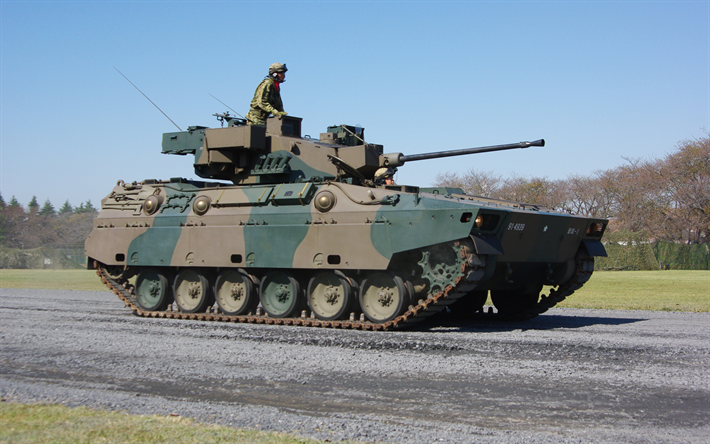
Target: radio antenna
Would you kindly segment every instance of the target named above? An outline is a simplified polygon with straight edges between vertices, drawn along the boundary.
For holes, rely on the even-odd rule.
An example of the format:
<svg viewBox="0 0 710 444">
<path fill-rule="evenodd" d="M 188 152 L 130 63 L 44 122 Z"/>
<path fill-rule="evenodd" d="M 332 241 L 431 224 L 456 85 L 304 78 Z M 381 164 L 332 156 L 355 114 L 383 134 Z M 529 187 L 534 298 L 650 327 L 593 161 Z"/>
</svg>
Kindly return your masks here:
<svg viewBox="0 0 710 444">
<path fill-rule="evenodd" d="M 161 110 L 157 105 L 134 84 L 122 73 L 114 66 L 114 69 L 120 74 L 133 86 L 152 104 L 174 125 L 182 132 L 183 131 L 173 120 L 169 118 L 166 113 Z"/>
<path fill-rule="evenodd" d="M 238 113 L 233 109 L 220 100 L 216 97 L 210 93 L 207 93 L 211 96 L 216 100 L 228 108 L 232 111 L 239 117 L 243 119 L 246 119 Z"/>
</svg>

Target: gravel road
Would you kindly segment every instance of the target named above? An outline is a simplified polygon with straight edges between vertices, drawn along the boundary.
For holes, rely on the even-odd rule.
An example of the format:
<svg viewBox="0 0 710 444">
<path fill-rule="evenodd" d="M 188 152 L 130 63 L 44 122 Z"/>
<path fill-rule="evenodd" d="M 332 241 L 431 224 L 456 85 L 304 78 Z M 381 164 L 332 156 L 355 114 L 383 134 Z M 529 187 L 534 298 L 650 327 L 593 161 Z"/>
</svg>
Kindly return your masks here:
<svg viewBox="0 0 710 444">
<path fill-rule="evenodd" d="M 397 443 L 708 443 L 710 434 L 710 314 L 662 312 L 555 309 L 531 321 L 520 323 L 462 323 L 439 318 L 416 330 L 400 332 L 370 332 L 137 318 L 110 292 L 92 292 L 0 289 L 0 389 L 3 399 L 24 402 L 60 402 L 71 406 L 86 405 L 143 414 L 176 414 L 225 425 L 288 432 L 320 439 Z"/>
</svg>

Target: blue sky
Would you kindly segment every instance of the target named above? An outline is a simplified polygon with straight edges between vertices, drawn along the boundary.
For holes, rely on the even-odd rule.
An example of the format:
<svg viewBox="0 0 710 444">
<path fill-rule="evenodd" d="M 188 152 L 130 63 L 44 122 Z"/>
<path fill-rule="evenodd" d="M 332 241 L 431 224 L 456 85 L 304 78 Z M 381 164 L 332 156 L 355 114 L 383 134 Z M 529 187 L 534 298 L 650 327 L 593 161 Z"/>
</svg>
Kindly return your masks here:
<svg viewBox="0 0 710 444">
<path fill-rule="evenodd" d="M 179 177 L 196 178 L 190 157 L 161 155 L 161 134 L 177 129 L 113 68 L 117 67 L 183 129 L 190 125 L 220 126 L 211 114 L 228 110 L 208 94 L 212 94 L 244 116 L 255 88 L 273 62 L 287 63 L 289 70 L 282 92 L 286 112 L 303 118 L 303 133 L 316 137 L 331 124 L 363 125 L 367 141 L 384 145 L 386 152 L 418 153 L 546 138 L 547 147 L 409 163 L 399 169 L 397 183 L 427 186 L 442 172 L 465 172 L 469 167 L 501 174 L 556 179 L 613 168 L 624 163 L 624 158 L 659 158 L 673 151 L 680 140 L 705 136 L 710 128 L 710 3 L 706 1 L 204 1 L 0 1 L 0 7 L 0 138 L 0 192 L 7 203 L 13 195 L 25 206 L 35 194 L 41 205 L 47 198 L 58 208 L 67 198 L 73 206 L 90 199 L 96 206 L 119 179 L 126 181 Z"/>
</svg>

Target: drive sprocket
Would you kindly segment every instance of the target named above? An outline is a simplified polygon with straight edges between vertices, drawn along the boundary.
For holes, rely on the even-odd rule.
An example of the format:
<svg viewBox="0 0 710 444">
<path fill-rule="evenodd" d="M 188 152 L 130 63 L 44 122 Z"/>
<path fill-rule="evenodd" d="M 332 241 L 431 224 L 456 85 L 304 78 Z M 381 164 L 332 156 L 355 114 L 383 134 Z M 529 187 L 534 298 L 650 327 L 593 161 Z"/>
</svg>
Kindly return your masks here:
<svg viewBox="0 0 710 444">
<path fill-rule="evenodd" d="M 421 277 L 429 282 L 429 295 L 435 295 L 444 291 L 449 286 L 455 286 L 457 277 L 461 276 L 466 264 L 466 254 L 461 252 L 465 248 L 462 243 L 456 242 L 451 242 L 431 246 L 422 249 L 422 259 L 417 263 L 422 269 Z"/>
</svg>

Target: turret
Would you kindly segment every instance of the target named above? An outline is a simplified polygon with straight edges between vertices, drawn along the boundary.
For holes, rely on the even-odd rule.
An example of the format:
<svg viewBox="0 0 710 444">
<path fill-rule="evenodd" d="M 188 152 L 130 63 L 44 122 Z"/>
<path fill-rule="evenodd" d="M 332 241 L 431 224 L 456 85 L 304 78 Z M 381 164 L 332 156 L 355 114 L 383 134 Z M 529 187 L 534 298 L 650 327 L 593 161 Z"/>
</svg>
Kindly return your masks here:
<svg viewBox="0 0 710 444">
<path fill-rule="evenodd" d="M 409 155 L 398 153 L 383 154 L 383 146 L 364 142 L 364 128 L 345 125 L 331 126 L 318 139 L 301 136 L 301 118 L 290 116 L 268 118 L 266 126 L 246 125 L 247 121 L 225 114 L 214 114 L 225 127 L 213 128 L 194 126 L 185 131 L 163 134 L 162 153 L 180 155 L 193 154 L 195 173 L 201 178 L 229 180 L 236 184 L 281 183 L 333 180 L 368 183 L 373 177 L 376 170 L 383 166 L 398 167 L 409 161 L 413 161 L 535 146 L 544 146 L 544 139 L 530 142 Z"/>
</svg>

